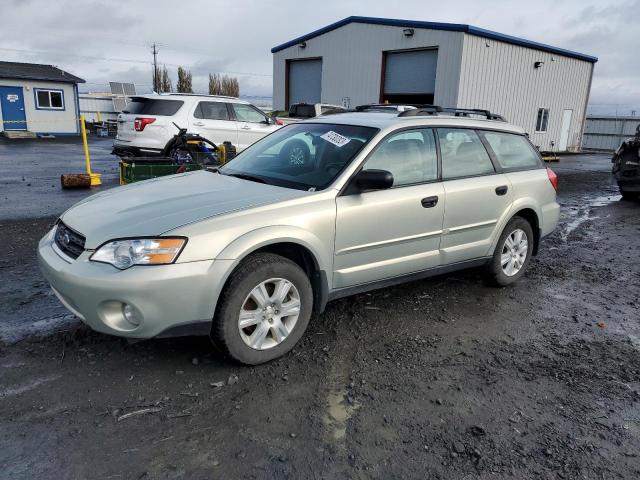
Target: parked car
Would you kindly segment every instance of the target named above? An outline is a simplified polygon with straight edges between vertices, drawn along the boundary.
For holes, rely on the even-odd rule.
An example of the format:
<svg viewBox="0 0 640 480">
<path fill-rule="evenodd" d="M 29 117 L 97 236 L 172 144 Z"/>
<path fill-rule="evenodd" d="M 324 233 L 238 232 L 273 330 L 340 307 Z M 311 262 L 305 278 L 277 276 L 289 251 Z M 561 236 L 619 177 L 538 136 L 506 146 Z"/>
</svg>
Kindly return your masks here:
<svg viewBox="0 0 640 480">
<path fill-rule="evenodd" d="M 353 294 L 470 267 L 485 267 L 491 281 L 502 287 L 522 278 L 543 237 L 554 231 L 560 213 L 556 199 L 557 177 L 544 163 L 521 129 L 488 112 L 485 119 L 457 117 L 458 111 L 417 109 L 404 112 L 350 113 L 317 118 L 290 125 L 259 141 L 217 171 L 200 171 L 160 178 L 101 192 L 68 209 L 39 243 L 38 254 L 43 273 L 64 305 L 97 332 L 135 338 L 207 333 L 229 357 L 246 364 L 260 364 L 285 354 L 300 340 L 314 311 L 322 313 L 328 301 Z M 308 162 L 291 162 L 287 146 L 306 138 L 314 148 Z"/>
<path fill-rule="evenodd" d="M 315 117 L 337 113 L 342 113 L 347 111 L 347 109 L 341 106 L 329 104 L 318 103 L 314 104 L 301 103 L 297 103 L 290 106 L 287 117 L 277 117 L 277 120 L 282 124 L 288 124 Z"/>
<path fill-rule="evenodd" d="M 159 154 L 168 142 L 177 132 L 176 125 L 187 129 L 189 133 L 198 134 L 218 145 L 228 140 L 240 151 L 279 128 L 268 115 L 248 102 L 232 97 L 170 93 L 146 95 L 132 97 L 123 112 L 118 115 L 118 131 L 114 143 L 114 153 L 121 155 L 148 155 Z"/>
<path fill-rule="evenodd" d="M 640 196 L 640 125 L 637 126 L 635 137 L 626 139 L 617 150 L 612 159 L 613 166 L 612 171 L 618 184 L 622 197 L 626 200 L 637 200 Z"/>
</svg>

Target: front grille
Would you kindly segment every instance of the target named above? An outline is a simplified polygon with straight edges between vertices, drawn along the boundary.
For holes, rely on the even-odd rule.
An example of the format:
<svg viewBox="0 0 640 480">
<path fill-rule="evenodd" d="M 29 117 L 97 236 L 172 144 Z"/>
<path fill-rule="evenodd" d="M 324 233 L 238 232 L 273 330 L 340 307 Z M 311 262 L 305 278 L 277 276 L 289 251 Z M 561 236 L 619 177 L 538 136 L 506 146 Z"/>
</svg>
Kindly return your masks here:
<svg viewBox="0 0 640 480">
<path fill-rule="evenodd" d="M 60 222 L 56 230 L 55 237 L 55 243 L 62 252 L 74 259 L 78 258 L 84 250 L 85 242 L 85 237 L 67 227 L 64 223 Z"/>
</svg>

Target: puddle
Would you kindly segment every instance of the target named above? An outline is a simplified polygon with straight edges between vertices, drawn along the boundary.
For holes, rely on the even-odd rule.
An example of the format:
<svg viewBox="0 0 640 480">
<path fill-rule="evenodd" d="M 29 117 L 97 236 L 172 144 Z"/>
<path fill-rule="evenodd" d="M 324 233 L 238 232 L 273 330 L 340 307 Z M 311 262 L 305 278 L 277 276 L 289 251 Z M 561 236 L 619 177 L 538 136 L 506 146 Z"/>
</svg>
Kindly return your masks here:
<svg viewBox="0 0 640 480">
<path fill-rule="evenodd" d="M 601 207 L 606 206 L 621 200 L 622 196 L 619 194 L 611 194 L 588 199 L 581 199 L 579 206 L 573 205 L 567 207 L 569 217 L 576 216 L 573 220 L 567 222 L 564 227 L 561 234 L 562 240 L 566 242 L 569 235 L 581 225 L 587 221 L 599 218 L 598 216 L 591 216 L 591 209 L 595 207 Z"/>
<path fill-rule="evenodd" d="M 328 396 L 327 400 L 328 408 L 327 414 L 324 419 L 324 423 L 331 431 L 334 440 L 339 441 L 345 440 L 347 423 L 359 405 L 355 404 L 350 406 L 346 400 L 346 391 L 332 391 Z"/>
</svg>

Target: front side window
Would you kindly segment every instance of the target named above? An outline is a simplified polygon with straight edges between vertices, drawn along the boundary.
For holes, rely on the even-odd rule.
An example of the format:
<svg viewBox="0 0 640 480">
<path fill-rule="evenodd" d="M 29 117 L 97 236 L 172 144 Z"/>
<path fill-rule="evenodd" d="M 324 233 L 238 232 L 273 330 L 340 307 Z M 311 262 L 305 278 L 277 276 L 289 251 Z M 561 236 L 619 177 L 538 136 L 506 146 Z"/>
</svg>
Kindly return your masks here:
<svg viewBox="0 0 640 480">
<path fill-rule="evenodd" d="M 523 136 L 514 134 L 493 132 L 483 132 L 482 134 L 489 144 L 495 155 L 498 162 L 503 169 L 518 169 L 535 168 L 540 166 L 540 161 L 533 148 Z"/>
<path fill-rule="evenodd" d="M 438 129 L 438 136 L 440 145 L 442 160 L 442 175 L 444 179 L 448 179 L 473 176 L 487 175 L 495 172 L 492 162 L 483 144 L 478 135 L 474 130 L 466 129 Z"/>
<path fill-rule="evenodd" d="M 40 109 L 59 110 L 64 110 L 64 98 L 62 90 L 35 89 L 36 108 Z"/>
<path fill-rule="evenodd" d="M 543 108 L 539 108 L 538 110 L 536 122 L 536 129 L 535 127 L 536 132 L 546 132 L 547 130 L 549 113 L 549 109 Z"/>
<path fill-rule="evenodd" d="M 194 117 L 199 119 L 220 120 L 229 120 L 229 116 L 227 106 L 225 103 L 219 102 L 200 102 L 196 108 L 194 112 Z"/>
<path fill-rule="evenodd" d="M 242 122 L 257 123 L 262 123 L 266 121 L 266 117 L 265 114 L 254 107 L 250 105 L 240 104 L 232 104 L 234 109 L 237 120 Z"/>
<path fill-rule="evenodd" d="M 394 134 L 382 141 L 366 162 L 363 168 L 386 170 L 392 174 L 394 179 L 393 187 L 415 184 L 437 180 L 437 155 L 433 131 L 429 129 L 417 129 L 404 131 Z"/>
<path fill-rule="evenodd" d="M 306 190 L 321 190 L 329 186 L 379 130 L 374 128 L 358 126 L 318 123 L 300 123 L 283 127 L 247 148 L 234 159 L 219 169 L 220 173 L 284 187 Z"/>
</svg>

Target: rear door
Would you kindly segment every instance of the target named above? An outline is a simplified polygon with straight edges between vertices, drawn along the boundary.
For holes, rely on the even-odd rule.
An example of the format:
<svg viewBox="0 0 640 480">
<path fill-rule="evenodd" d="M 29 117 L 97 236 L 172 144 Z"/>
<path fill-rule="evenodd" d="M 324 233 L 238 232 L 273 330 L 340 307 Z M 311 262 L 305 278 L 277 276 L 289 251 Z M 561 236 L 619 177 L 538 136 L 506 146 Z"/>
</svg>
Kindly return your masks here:
<svg viewBox="0 0 640 480">
<path fill-rule="evenodd" d="M 197 133 L 216 144 L 221 144 L 226 141 L 230 142 L 236 146 L 238 142 L 238 126 L 236 121 L 232 119 L 232 115 L 226 102 L 212 101 L 199 101 L 190 116 L 190 123 L 192 127 L 190 131 Z"/>
<path fill-rule="evenodd" d="M 116 143 L 157 151 L 161 150 L 166 144 L 178 131 L 173 122 L 177 123 L 182 127 L 187 125 L 180 125 L 182 122 L 175 117 L 184 105 L 184 101 L 175 99 L 167 98 L 130 97 L 129 101 L 118 117 L 118 130 L 116 138 Z M 136 128 L 136 119 L 148 119 L 143 128 L 138 121 L 140 127 Z"/>
<path fill-rule="evenodd" d="M 446 202 L 442 239 L 440 248 L 444 265 L 488 256 L 494 232 L 499 220 L 510 207 L 513 200 L 513 190 L 510 181 L 506 175 L 497 171 L 478 133 L 472 129 L 440 128 L 438 132 L 442 166 L 442 176 Z"/>
<path fill-rule="evenodd" d="M 238 149 L 243 150 L 260 139 L 277 129 L 279 126 L 272 124 L 269 120 L 266 114 L 254 106 L 249 104 L 231 103 L 238 126 Z"/>
</svg>

